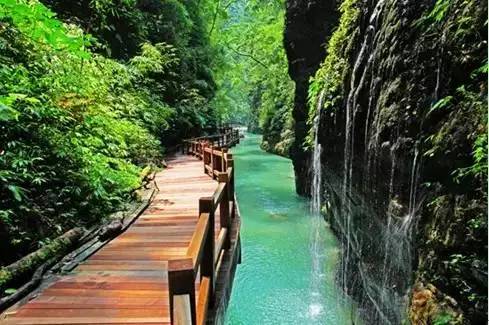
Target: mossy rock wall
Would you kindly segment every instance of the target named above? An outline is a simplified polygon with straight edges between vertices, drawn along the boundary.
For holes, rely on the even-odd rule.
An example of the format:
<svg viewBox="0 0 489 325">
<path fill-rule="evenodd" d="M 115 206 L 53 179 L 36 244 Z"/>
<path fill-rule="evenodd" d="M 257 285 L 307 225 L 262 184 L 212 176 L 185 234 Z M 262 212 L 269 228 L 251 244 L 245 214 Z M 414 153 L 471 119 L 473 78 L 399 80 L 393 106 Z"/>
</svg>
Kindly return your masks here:
<svg viewBox="0 0 489 325">
<path fill-rule="evenodd" d="M 323 182 L 326 213 L 339 237 L 348 248 L 350 257 L 340 267 L 347 272 L 347 291 L 356 298 L 368 323 L 414 321 L 428 323 L 450 317 L 460 323 L 482 324 L 487 318 L 487 81 L 487 1 L 446 0 L 400 1 L 390 0 L 365 2 L 344 0 L 338 8 L 341 16 L 333 34 L 323 33 L 327 55 L 309 88 L 308 117 L 295 122 L 313 121 L 320 96 L 322 101 L 319 140 L 322 145 Z M 410 302 L 416 292 L 416 288 L 431 287 L 436 294 L 432 301 L 443 302 L 443 308 L 433 308 L 434 314 L 416 313 L 416 304 Z M 307 167 L 309 156 L 292 150 L 292 158 Z M 295 144 L 306 142 L 311 123 L 303 133 L 296 132 Z M 343 227 L 348 218 L 348 234 Z M 305 174 L 296 169 L 297 177 Z M 290 24 L 295 20 L 291 10 Z"/>
</svg>

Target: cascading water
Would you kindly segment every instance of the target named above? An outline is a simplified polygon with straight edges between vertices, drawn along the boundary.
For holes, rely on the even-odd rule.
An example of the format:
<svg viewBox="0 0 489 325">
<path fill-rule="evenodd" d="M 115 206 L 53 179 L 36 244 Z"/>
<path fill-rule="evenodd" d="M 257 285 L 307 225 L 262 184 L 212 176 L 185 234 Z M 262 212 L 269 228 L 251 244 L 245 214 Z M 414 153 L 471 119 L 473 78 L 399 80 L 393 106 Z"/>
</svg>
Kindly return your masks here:
<svg viewBox="0 0 489 325">
<path fill-rule="evenodd" d="M 317 105 L 317 113 L 314 122 L 313 131 L 314 129 L 314 143 L 312 159 L 312 177 L 311 200 L 311 224 L 310 247 L 312 260 L 311 281 L 311 299 L 309 307 L 309 317 L 314 318 L 321 314 L 324 310 L 323 306 L 320 300 L 321 295 L 318 290 L 321 290 L 321 284 L 323 276 L 323 264 L 324 256 L 321 230 L 324 226 L 324 220 L 321 215 L 321 145 L 318 138 L 320 117 L 320 114 L 323 101 L 323 93 L 321 93 Z"/>
<path fill-rule="evenodd" d="M 412 273 L 412 240 L 411 235 L 419 205 L 417 193 L 420 161 L 417 144 L 411 166 L 409 207 L 399 206 L 398 199 L 395 195 L 396 177 L 402 167 L 398 156 L 401 144 L 401 135 L 395 131 L 390 134 L 390 141 L 385 141 L 385 135 L 381 137 L 382 116 L 380 112 L 383 108 L 378 106 L 378 94 L 381 88 L 381 80 L 375 63 L 379 58 L 385 37 L 380 31 L 385 29 L 379 28 L 383 21 L 383 12 L 395 6 L 394 1 L 378 0 L 372 10 L 352 70 L 348 95 L 346 99 L 344 134 L 343 169 L 341 175 L 321 174 L 321 169 L 325 167 L 325 162 L 320 162 L 321 146 L 318 142 L 319 111 L 315 120 L 314 129 L 316 142 L 312 159 L 312 207 L 318 207 L 321 196 L 320 185 L 324 184 L 327 198 L 335 207 L 331 209 L 335 228 L 341 241 L 342 254 L 338 279 L 344 292 L 349 295 L 355 295 L 367 323 L 399 324 L 403 318 L 406 295 Z M 380 182 L 384 182 L 385 192 L 383 197 L 371 191 Z M 365 163 L 357 171 L 355 162 L 356 158 Z M 382 151 L 387 159 L 379 161 Z M 387 207 L 383 211 L 383 203 Z M 365 123 L 358 123 L 364 119 Z M 365 92 L 368 96 L 366 102 Z"/>
</svg>

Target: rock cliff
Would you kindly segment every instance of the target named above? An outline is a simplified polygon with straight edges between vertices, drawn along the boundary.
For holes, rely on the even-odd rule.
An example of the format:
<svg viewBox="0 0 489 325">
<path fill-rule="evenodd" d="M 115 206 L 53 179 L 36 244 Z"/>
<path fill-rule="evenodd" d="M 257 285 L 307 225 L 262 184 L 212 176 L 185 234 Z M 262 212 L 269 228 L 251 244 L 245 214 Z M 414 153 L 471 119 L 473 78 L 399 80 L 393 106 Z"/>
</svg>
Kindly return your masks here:
<svg viewBox="0 0 489 325">
<path fill-rule="evenodd" d="M 368 323 L 400 323 L 408 319 L 417 324 L 484 323 L 487 316 L 487 28 L 486 23 L 487 1 L 446 0 L 366 1 L 345 0 L 312 10 L 312 18 L 307 18 L 308 9 L 319 5 L 312 1 L 288 1 L 285 39 L 291 75 L 297 84 L 294 116 L 296 124 L 296 142 L 291 153 L 296 173 L 298 193 L 307 193 L 310 153 L 302 149 L 304 142 L 311 142 L 311 124 L 318 123 L 318 139 L 323 149 L 321 157 L 323 171 L 322 198 L 325 213 L 341 241 L 343 252 L 339 283 L 359 302 L 360 311 Z M 327 56 L 323 59 L 320 44 L 326 42 Z M 314 74 L 314 81 L 309 83 L 308 78 Z"/>
</svg>

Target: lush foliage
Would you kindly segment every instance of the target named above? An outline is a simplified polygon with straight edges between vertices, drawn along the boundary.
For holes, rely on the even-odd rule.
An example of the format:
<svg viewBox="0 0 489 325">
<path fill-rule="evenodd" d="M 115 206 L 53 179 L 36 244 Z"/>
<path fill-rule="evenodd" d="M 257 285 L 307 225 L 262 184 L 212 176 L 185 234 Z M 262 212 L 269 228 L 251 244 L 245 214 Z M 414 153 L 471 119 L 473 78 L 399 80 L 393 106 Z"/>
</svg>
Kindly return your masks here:
<svg viewBox="0 0 489 325">
<path fill-rule="evenodd" d="M 216 7 L 217 19 L 211 22 L 211 40 L 216 50 L 215 63 L 216 77 L 219 87 L 212 105 L 225 111 L 224 115 L 230 121 L 246 123 L 252 131 L 263 132 L 263 148 L 284 155 L 288 155 L 288 149 L 293 137 L 291 111 L 293 104 L 293 83 L 288 76 L 287 69 L 287 61 L 283 47 L 284 5 L 282 1 L 268 1 L 264 2 L 252 1 L 232 1 L 227 4 L 218 2 Z"/>
<path fill-rule="evenodd" d="M 206 64 L 209 60 L 209 46 L 194 2 L 164 1 L 45 1 L 69 23 L 61 22 L 52 10 L 35 0 L 0 0 L 0 198 L 0 237 L 3 247 L 0 263 L 8 262 L 74 225 L 90 225 L 119 207 L 140 184 L 141 167 L 158 163 L 163 153 L 163 145 L 169 145 L 215 123 L 216 114 L 208 104 L 214 93 L 212 74 Z M 120 49 L 120 45 L 133 36 L 127 26 L 137 27 L 140 32 L 135 40 L 137 47 Z M 127 61 L 116 61 L 97 53 L 111 53 Z M 78 27 L 75 23 L 96 35 L 96 39 Z M 82 17 L 87 10 L 94 15 Z M 142 11 L 143 4 L 152 8 Z M 79 8 L 78 17 L 71 13 Z M 152 3 L 161 6 L 153 9 Z"/>
<path fill-rule="evenodd" d="M 357 38 L 354 29 L 360 16 L 360 11 L 357 5 L 357 0 L 345 0 L 340 5 L 339 10 L 341 14 L 339 24 L 329 40 L 326 48 L 327 54 L 325 59 L 316 73 L 310 84 L 308 97 L 309 105 L 309 121 L 311 124 L 317 112 L 317 106 L 320 101 L 321 96 L 322 107 L 319 109 L 332 109 L 339 104 L 345 95 L 343 87 L 350 68 L 349 54 Z M 312 144 L 312 139 L 310 135 L 306 141 Z"/>
</svg>

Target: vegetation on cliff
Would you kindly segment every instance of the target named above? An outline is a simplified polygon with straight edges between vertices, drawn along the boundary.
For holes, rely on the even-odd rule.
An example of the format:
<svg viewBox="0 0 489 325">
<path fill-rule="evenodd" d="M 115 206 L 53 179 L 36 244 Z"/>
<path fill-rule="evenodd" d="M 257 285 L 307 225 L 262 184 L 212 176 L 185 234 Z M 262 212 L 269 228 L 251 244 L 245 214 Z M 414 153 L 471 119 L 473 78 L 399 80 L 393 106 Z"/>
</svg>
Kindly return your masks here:
<svg viewBox="0 0 489 325">
<path fill-rule="evenodd" d="M 373 290 L 351 279 L 348 290 L 367 305 L 372 298 L 379 305 L 367 307 L 374 311 L 366 318 L 374 321 L 398 319 L 392 301 L 403 295 L 402 288 L 412 288 L 411 307 L 408 316 L 413 323 L 477 323 L 485 320 L 487 313 L 487 49 L 487 1 L 445 0 L 398 3 L 387 0 L 367 4 L 351 0 L 343 0 L 339 7 L 341 15 L 337 28 L 328 40 L 325 59 L 309 86 L 309 126 L 313 124 L 321 103 L 319 140 L 323 148 L 323 164 L 328 172 L 325 188 L 332 209 L 339 236 L 350 243 L 359 254 L 358 260 L 344 261 L 350 270 L 349 278 L 360 276 L 379 288 Z M 384 268 L 384 273 L 394 272 L 381 279 L 365 269 L 362 263 L 371 263 Z M 352 210 L 350 200 L 376 216 L 365 222 L 365 212 Z M 372 245 L 380 245 L 386 257 L 377 259 L 370 252 Z M 379 227 L 380 237 L 372 240 L 363 235 L 374 227 Z M 405 257 L 388 257 L 389 251 L 406 250 Z M 348 219 L 354 236 L 340 227 L 344 219 Z M 382 297 L 393 290 L 391 302 Z M 306 142 L 311 145 L 312 127 Z M 399 279 L 399 272 L 405 278 L 414 275 L 414 279 Z"/>
<path fill-rule="evenodd" d="M 359 30 L 356 30 L 360 13 L 360 8 L 358 7 L 357 0 L 343 1 L 339 7 L 339 11 L 341 15 L 338 26 L 330 38 L 326 47 L 326 58 L 321 64 L 315 75 L 311 80 L 308 93 L 309 115 L 309 124 L 311 125 L 318 112 L 317 106 L 320 99 L 323 106 L 319 109 L 332 110 L 340 106 L 342 101 L 348 88 L 346 84 L 349 74 L 351 53 L 358 39 Z M 312 145 L 312 134 L 310 133 L 307 141 L 308 145 Z"/>
</svg>

